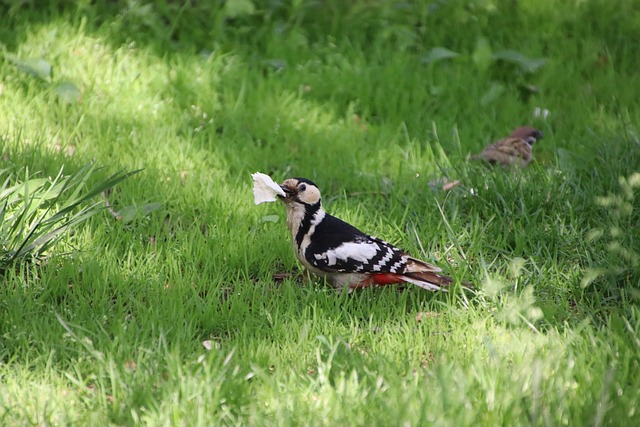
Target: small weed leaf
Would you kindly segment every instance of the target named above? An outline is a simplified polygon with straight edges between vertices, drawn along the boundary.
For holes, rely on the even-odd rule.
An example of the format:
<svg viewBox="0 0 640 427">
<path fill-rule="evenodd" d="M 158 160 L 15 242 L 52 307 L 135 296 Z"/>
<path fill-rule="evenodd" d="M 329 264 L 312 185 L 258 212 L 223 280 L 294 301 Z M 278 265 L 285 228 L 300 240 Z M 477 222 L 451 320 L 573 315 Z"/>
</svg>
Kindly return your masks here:
<svg viewBox="0 0 640 427">
<path fill-rule="evenodd" d="M 435 47 L 425 55 L 421 59 L 421 63 L 426 64 L 433 63 L 448 59 L 454 58 L 459 56 L 459 53 L 455 52 L 443 47 Z"/>
<path fill-rule="evenodd" d="M 162 208 L 162 204 L 158 202 L 154 202 L 138 206 L 139 205 L 134 205 L 126 206 L 120 209 L 117 213 L 124 223 L 129 223 L 133 221 L 139 217 L 144 217 L 161 208 Z"/>
<path fill-rule="evenodd" d="M 278 222 L 280 218 L 279 215 L 266 215 L 261 218 L 261 222 L 269 222 L 274 223 Z"/>
<path fill-rule="evenodd" d="M 58 96 L 61 101 L 68 103 L 74 103 L 79 101 L 81 97 L 80 91 L 74 83 L 68 81 L 64 81 L 54 85 L 53 88 L 54 93 Z"/>
<path fill-rule="evenodd" d="M 47 81 L 52 77 L 52 68 L 51 64 L 42 58 L 26 59 L 21 59 L 11 54 L 7 54 L 4 56 L 20 70 L 39 79 Z"/>
<path fill-rule="evenodd" d="M 519 52 L 511 50 L 506 50 L 497 52 L 492 55 L 492 59 L 498 61 L 504 61 L 508 62 L 513 63 L 519 66 L 522 71 L 526 73 L 534 73 L 539 69 L 547 63 L 547 59 L 543 58 L 529 58 Z"/>
<path fill-rule="evenodd" d="M 488 105 L 498 100 L 502 95 L 505 91 L 504 85 L 494 82 L 486 93 L 482 97 L 480 100 L 480 105 L 484 106 Z"/>
<path fill-rule="evenodd" d="M 249 16 L 254 14 L 256 10 L 254 3 L 250 0 L 228 0 L 225 4 L 224 12 L 227 18 L 235 18 L 245 16 Z"/>
<path fill-rule="evenodd" d="M 492 50 L 488 40 L 483 37 L 481 37 L 476 40 L 476 45 L 474 51 L 472 55 L 472 60 L 480 70 L 484 70 L 488 69 L 491 64 L 492 60 Z"/>
</svg>

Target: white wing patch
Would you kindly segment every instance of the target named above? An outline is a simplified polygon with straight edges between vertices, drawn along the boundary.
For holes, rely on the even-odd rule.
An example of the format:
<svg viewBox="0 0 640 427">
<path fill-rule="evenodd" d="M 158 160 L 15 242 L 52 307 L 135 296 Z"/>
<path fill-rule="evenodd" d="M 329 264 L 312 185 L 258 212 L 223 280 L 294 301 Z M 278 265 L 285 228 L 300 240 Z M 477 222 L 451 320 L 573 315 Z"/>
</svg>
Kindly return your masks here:
<svg viewBox="0 0 640 427">
<path fill-rule="evenodd" d="M 376 255 L 380 251 L 380 247 L 377 243 L 345 242 L 345 243 L 322 254 L 316 254 L 315 257 L 318 260 L 323 259 L 327 259 L 327 266 L 334 266 L 338 260 L 344 260 L 351 259 L 362 263 L 366 263 Z"/>
</svg>

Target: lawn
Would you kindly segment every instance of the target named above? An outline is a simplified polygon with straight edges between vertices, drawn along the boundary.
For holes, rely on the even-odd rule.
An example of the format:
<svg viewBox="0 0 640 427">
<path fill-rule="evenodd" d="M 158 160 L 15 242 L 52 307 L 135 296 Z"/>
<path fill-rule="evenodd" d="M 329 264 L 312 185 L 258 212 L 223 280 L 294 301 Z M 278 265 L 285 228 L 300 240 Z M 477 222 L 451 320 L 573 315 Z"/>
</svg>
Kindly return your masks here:
<svg viewBox="0 0 640 427">
<path fill-rule="evenodd" d="M 28 174 L 46 179 L 78 172 L 91 161 L 100 167 L 91 178 L 95 184 L 114 173 L 141 170 L 91 201 L 108 207 L 64 235 L 38 262 L 19 262 L 2 272 L 0 288 L 0 425 L 594 425 L 640 425 L 640 74 L 640 3 L 602 0 L 299 1 L 175 1 L 49 2 L 0 0 L 0 142 L 2 179 L 16 180 Z M 319 184 L 327 211 L 442 267 L 450 275 L 476 283 L 475 292 L 432 293 L 416 288 L 384 288 L 339 294 L 319 280 L 308 280 L 294 257 L 281 203 L 253 206 L 251 172 L 265 172 L 278 181 L 300 175 Z M 523 171 L 492 169 L 467 158 L 522 123 L 538 127 L 546 136 L 534 149 L 536 161 Z M 461 180 L 458 186 L 443 192 L 442 180 Z"/>
</svg>

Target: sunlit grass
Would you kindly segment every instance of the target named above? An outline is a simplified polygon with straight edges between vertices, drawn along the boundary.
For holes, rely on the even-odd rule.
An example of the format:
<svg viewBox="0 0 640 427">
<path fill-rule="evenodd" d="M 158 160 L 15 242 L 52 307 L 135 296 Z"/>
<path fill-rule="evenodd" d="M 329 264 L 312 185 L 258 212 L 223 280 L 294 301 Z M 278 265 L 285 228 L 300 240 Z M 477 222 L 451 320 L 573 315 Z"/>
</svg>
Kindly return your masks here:
<svg viewBox="0 0 640 427">
<path fill-rule="evenodd" d="M 44 79 L 24 73 L 9 59 L 0 63 L 1 169 L 29 169 L 53 178 L 62 165 L 71 173 L 93 160 L 113 171 L 145 168 L 107 196 L 114 211 L 128 213 L 120 220 L 105 211 L 55 247 L 67 257 L 52 257 L 44 267 L 7 270 L 0 287 L 0 418 L 5 424 L 334 425 L 632 425 L 640 416 L 638 277 L 636 254 L 638 197 L 628 186 L 639 166 L 637 60 L 630 42 L 636 35 L 633 10 L 600 2 L 537 1 L 515 6 L 481 2 L 402 3 L 326 3 L 323 10 L 312 4 L 259 6 L 253 14 L 225 17 L 231 11 L 176 2 L 122 3 L 8 10 L 0 30 L 3 50 L 20 59 L 44 59 L 53 69 Z M 268 172 L 275 180 L 301 175 L 318 182 L 328 211 L 441 266 L 454 276 L 478 283 L 479 294 L 432 294 L 418 290 L 374 289 L 347 295 L 299 276 L 280 204 L 252 205 L 250 172 Z M 526 122 L 542 128 L 546 136 L 535 148 L 536 163 L 518 175 L 468 162 L 467 155 Z M 547 62 L 533 74 L 520 73 L 517 64 L 492 62 L 490 54 L 508 50 Z M 436 46 L 458 53 L 456 57 L 426 64 L 423 59 Z M 624 200 L 631 212 L 620 216 L 604 200 Z M 462 184 L 445 193 L 438 184 L 440 178 L 460 179 Z M 64 81 L 74 85 L 80 96 L 56 90 Z M 535 108 L 549 109 L 549 118 L 534 117 Z M 273 273 L 289 273 L 284 281 L 274 280 Z M 598 24 L 616 21 L 615 29 Z"/>
</svg>

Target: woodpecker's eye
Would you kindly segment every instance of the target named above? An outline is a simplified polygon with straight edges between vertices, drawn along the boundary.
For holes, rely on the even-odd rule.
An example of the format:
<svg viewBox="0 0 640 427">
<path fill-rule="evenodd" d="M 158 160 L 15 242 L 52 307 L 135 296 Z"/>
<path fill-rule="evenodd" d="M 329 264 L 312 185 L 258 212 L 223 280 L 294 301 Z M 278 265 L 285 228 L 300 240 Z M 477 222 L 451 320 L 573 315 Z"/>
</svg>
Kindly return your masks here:
<svg viewBox="0 0 640 427">
<path fill-rule="evenodd" d="M 301 183 L 298 187 L 298 188 L 300 192 L 304 192 L 306 189 L 306 185 L 303 183 Z"/>
</svg>

